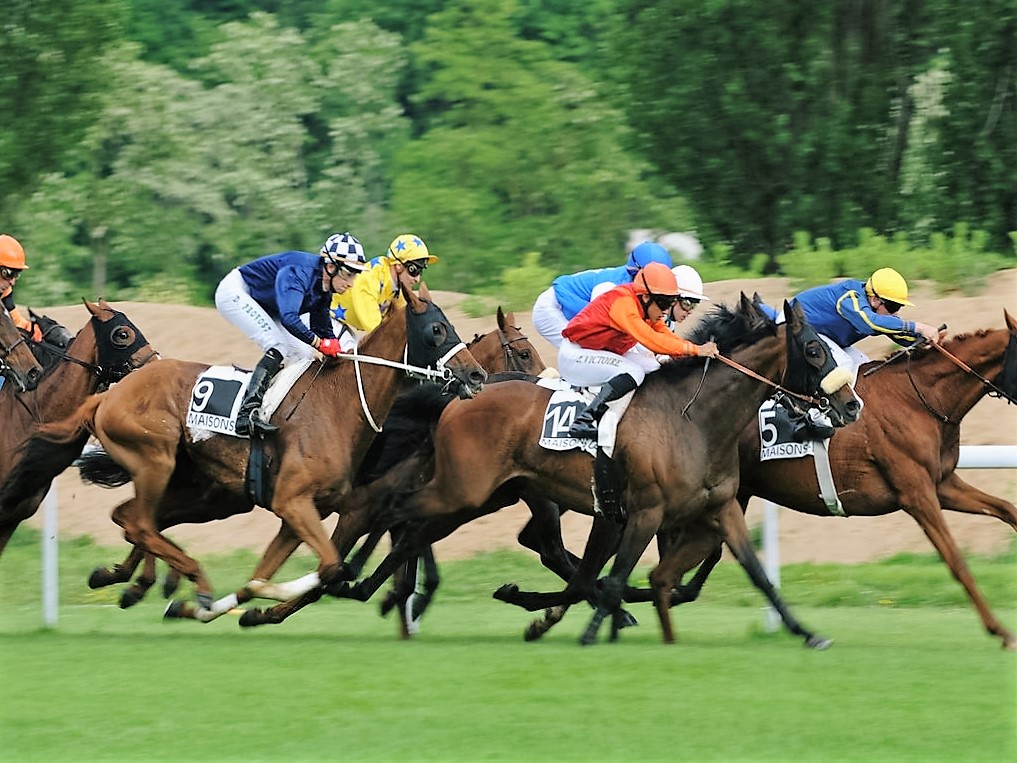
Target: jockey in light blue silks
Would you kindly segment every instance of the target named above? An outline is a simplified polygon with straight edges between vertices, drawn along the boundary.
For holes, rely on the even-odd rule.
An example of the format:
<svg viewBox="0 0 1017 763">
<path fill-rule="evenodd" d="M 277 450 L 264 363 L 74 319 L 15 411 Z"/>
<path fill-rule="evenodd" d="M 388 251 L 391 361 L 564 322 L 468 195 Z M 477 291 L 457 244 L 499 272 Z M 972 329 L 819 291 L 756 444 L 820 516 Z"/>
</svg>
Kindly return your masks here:
<svg viewBox="0 0 1017 763">
<path fill-rule="evenodd" d="M 616 267 L 588 270 L 569 275 L 560 276 L 553 281 L 551 286 L 537 298 L 532 311 L 532 319 L 535 329 L 557 349 L 562 345 L 562 331 L 571 319 L 592 301 L 594 289 L 600 284 L 608 284 L 608 288 L 618 285 L 632 283 L 637 273 L 652 261 L 672 267 L 671 257 L 661 245 L 647 241 L 636 246 L 629 255 L 626 264 Z"/>
</svg>

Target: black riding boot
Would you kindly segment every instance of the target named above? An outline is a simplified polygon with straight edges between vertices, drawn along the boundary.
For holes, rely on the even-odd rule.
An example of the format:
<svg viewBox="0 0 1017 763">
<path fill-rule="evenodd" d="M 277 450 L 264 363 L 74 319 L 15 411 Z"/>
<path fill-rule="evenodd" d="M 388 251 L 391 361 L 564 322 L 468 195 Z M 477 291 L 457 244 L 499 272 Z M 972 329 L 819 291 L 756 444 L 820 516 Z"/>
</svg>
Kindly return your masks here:
<svg viewBox="0 0 1017 763">
<path fill-rule="evenodd" d="M 245 397 L 238 412 L 235 431 L 238 436 L 249 436 L 253 428 L 263 433 L 270 433 L 276 431 L 278 427 L 260 419 L 258 412 L 271 381 L 281 368 L 283 358 L 280 352 L 274 348 L 267 351 L 259 361 L 252 374 Z"/>
<path fill-rule="evenodd" d="M 603 385 L 598 393 L 588 406 L 577 415 L 569 430 L 569 435 L 578 438 L 595 438 L 597 431 L 596 424 L 606 412 L 608 402 L 619 399 L 638 386 L 634 378 L 626 372 L 614 377 Z"/>
</svg>

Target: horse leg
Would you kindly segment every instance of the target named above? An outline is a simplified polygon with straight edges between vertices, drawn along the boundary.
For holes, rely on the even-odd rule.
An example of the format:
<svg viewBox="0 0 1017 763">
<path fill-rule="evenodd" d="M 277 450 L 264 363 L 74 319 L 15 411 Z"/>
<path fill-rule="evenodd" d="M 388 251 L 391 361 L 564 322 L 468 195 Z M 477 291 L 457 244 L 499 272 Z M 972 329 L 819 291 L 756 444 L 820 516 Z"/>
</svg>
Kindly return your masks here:
<svg viewBox="0 0 1017 763">
<path fill-rule="evenodd" d="M 601 588 L 596 598 L 596 608 L 589 624 L 580 639 L 580 643 L 587 646 L 596 643 L 597 634 L 604 619 L 609 613 L 613 616 L 621 608 L 622 596 L 627 580 L 642 554 L 659 528 L 663 514 L 663 506 L 659 503 L 654 507 L 631 513 L 624 530 L 620 546 L 610 573 L 607 577 L 601 580 Z M 613 618 L 612 633 L 612 641 L 617 638 L 616 620 Z"/>
<path fill-rule="evenodd" d="M 987 493 L 965 482 L 953 471 L 941 482 L 937 485 L 936 490 L 940 505 L 943 509 L 957 512 L 992 516 L 1005 522 L 1017 531 L 1017 508 L 1010 502 Z"/>
<path fill-rule="evenodd" d="M 541 564 L 567 582 L 573 575 L 581 560 L 566 549 L 562 538 L 560 518 L 561 512 L 556 504 L 531 490 L 524 490 L 521 496 L 531 511 L 531 518 L 519 533 L 518 543 L 540 555 Z"/>
<path fill-rule="evenodd" d="M 767 598 L 775 610 L 779 613 L 784 624 L 790 632 L 803 638 L 807 647 L 819 650 L 825 649 L 832 645 L 832 640 L 817 635 L 804 628 L 794 617 L 780 595 L 767 577 L 752 545 L 743 513 L 737 500 L 731 499 L 720 509 L 719 518 L 726 542 L 753 583 Z"/>
<path fill-rule="evenodd" d="M 1017 650 L 1017 637 L 1000 623 L 993 614 L 977 585 L 956 543 L 942 514 L 931 495 L 926 495 L 923 500 L 914 502 L 903 507 L 917 522 L 936 549 L 956 580 L 963 586 L 968 596 L 978 613 L 986 630 L 991 634 L 1000 638 L 1004 649 L 1011 651 Z"/>
<path fill-rule="evenodd" d="M 670 609 L 673 588 L 680 575 L 700 562 L 717 546 L 718 539 L 715 529 L 706 522 L 700 522 L 682 531 L 680 544 L 658 543 L 660 561 L 649 575 L 650 589 L 662 631 L 663 643 L 670 644 L 675 643 L 675 634 Z"/>
<path fill-rule="evenodd" d="M 171 602 L 164 612 L 165 619 L 195 619 L 205 623 L 210 622 L 255 598 L 273 599 L 284 602 L 308 592 L 319 584 L 318 572 L 314 572 L 292 581 L 278 584 L 268 583 L 271 578 L 299 546 L 300 541 L 284 521 L 279 530 L 261 557 L 251 578 L 242 588 L 213 602 L 211 606 L 203 607 L 180 601 Z"/>
<path fill-rule="evenodd" d="M 129 581 L 137 568 L 146 555 L 143 549 L 132 545 L 131 550 L 125 560 L 121 563 L 106 567 L 96 567 L 90 575 L 87 584 L 90 589 L 96 589 Z"/>
</svg>

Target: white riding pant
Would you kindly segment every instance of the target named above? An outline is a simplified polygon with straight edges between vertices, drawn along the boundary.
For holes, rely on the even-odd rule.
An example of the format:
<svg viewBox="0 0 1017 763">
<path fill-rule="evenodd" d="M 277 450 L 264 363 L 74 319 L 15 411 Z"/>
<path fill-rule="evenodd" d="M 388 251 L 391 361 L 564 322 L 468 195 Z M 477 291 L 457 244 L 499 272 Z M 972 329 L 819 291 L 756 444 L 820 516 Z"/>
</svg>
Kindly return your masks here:
<svg viewBox="0 0 1017 763">
<path fill-rule="evenodd" d="M 558 357 L 558 368 L 560 375 L 570 383 L 579 386 L 600 386 L 619 374 L 628 373 L 640 386 L 647 374 L 660 368 L 660 364 L 653 354 L 638 344 L 622 355 L 603 350 L 586 349 L 571 341 L 563 338 Z"/>
<path fill-rule="evenodd" d="M 313 358 L 315 352 L 313 348 L 293 335 L 278 321 L 271 316 L 251 295 L 239 269 L 233 269 L 221 280 L 215 292 L 215 304 L 220 314 L 239 329 L 265 352 L 273 348 L 282 354 L 284 361 Z"/>
<path fill-rule="evenodd" d="M 851 374 L 852 382 L 853 387 L 856 384 L 859 367 L 870 360 L 866 355 L 859 350 L 853 347 L 843 348 L 839 346 L 830 338 L 824 335 L 820 334 L 820 338 L 828 345 L 837 367 L 845 370 Z"/>
<path fill-rule="evenodd" d="M 557 300 L 553 287 L 550 287 L 539 295 L 533 306 L 531 317 L 534 326 L 538 333 L 557 348 L 561 347 L 563 340 L 562 332 L 568 323 Z"/>
</svg>

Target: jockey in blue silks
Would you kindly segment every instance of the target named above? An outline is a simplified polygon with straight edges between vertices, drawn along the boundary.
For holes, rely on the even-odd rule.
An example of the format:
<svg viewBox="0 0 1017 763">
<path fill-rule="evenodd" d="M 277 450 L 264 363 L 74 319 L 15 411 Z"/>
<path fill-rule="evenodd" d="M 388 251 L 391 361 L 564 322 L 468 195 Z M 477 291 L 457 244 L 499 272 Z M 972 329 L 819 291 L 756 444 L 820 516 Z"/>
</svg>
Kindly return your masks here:
<svg viewBox="0 0 1017 763">
<path fill-rule="evenodd" d="M 534 326 L 541 335 L 557 348 L 562 344 L 562 331 L 571 319 L 590 303 L 598 286 L 605 284 L 598 294 L 618 285 L 632 283 L 637 273 L 652 261 L 672 267 L 671 258 L 666 249 L 657 243 L 647 241 L 640 244 L 633 249 L 624 265 L 616 267 L 588 270 L 569 275 L 560 276 L 553 281 L 551 286 L 538 297 L 534 305 L 531 316 Z"/>
</svg>

